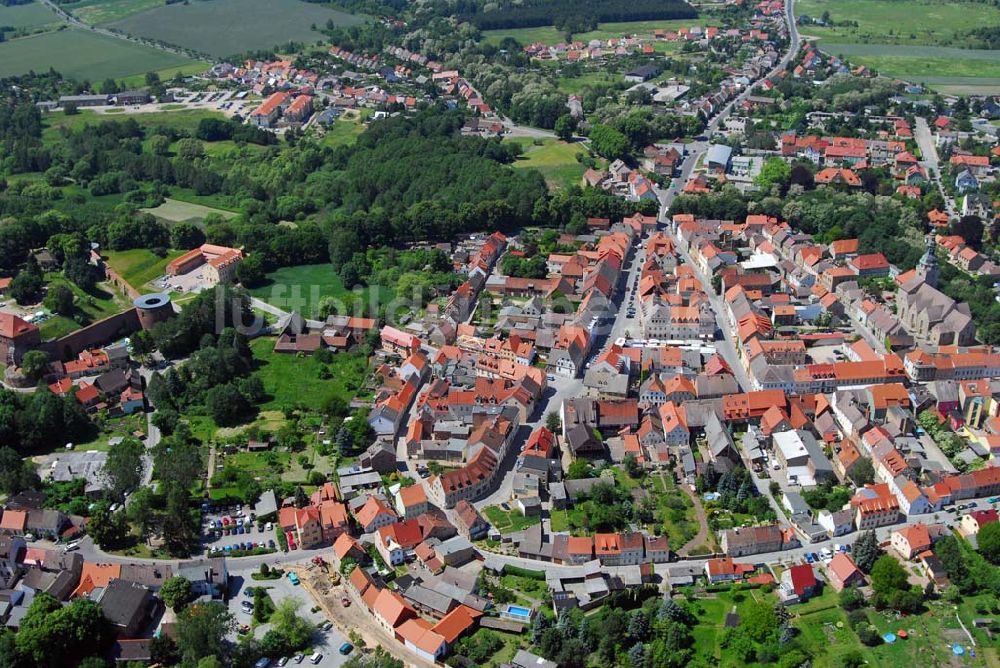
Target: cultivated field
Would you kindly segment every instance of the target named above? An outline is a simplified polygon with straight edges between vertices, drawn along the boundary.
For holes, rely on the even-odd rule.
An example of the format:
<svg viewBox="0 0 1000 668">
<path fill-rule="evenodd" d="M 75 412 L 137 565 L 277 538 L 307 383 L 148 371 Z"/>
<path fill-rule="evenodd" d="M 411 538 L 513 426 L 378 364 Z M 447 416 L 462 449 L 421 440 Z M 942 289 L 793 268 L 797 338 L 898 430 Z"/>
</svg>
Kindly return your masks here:
<svg viewBox="0 0 1000 668">
<path fill-rule="evenodd" d="M 104 24 L 123 19 L 131 15 L 161 6 L 165 3 L 161 0 L 79 0 L 81 1 L 62 5 L 63 8 L 70 12 L 80 20 L 91 25 Z"/>
<path fill-rule="evenodd" d="M 0 5 L 0 26 L 5 26 L 17 29 L 32 29 L 58 23 L 59 19 L 53 12 L 39 2 L 33 2 L 25 5 L 5 6 Z"/>
<path fill-rule="evenodd" d="M 163 204 L 154 208 L 143 210 L 159 218 L 171 222 L 180 222 L 185 221 L 199 223 L 203 221 L 208 214 L 217 214 L 227 219 L 237 216 L 232 212 L 168 198 Z"/>
<path fill-rule="evenodd" d="M 340 25 L 353 25 L 363 22 L 362 18 L 299 0 L 213 0 L 209 2 L 180 3 L 161 6 L 114 22 L 109 26 L 124 32 L 177 45 L 220 58 L 238 53 L 273 47 L 291 40 L 312 42 L 322 38 L 321 34 L 312 29 L 311 25 L 323 26 L 329 19 Z"/>
<path fill-rule="evenodd" d="M 66 29 L 0 43 L 0 77 L 24 74 L 30 71 L 41 72 L 53 68 L 65 76 L 81 80 L 100 81 L 109 77 L 116 78 L 190 64 L 191 59 L 121 40 L 105 37 L 74 29 Z"/>
<path fill-rule="evenodd" d="M 641 37 L 652 38 L 655 29 L 671 30 L 675 31 L 683 27 L 718 25 L 718 21 L 704 18 L 695 19 L 601 23 L 596 30 L 572 35 L 573 39 L 586 42 L 592 39 L 604 40 L 633 34 Z M 512 37 L 523 45 L 539 42 L 551 45 L 566 41 L 566 34 L 552 26 L 523 28 L 483 31 L 485 41 L 496 45 L 505 37 Z"/>
<path fill-rule="evenodd" d="M 826 11 L 830 11 L 831 22 L 856 21 L 859 27 L 825 27 L 805 25 L 800 28 L 800 33 L 838 43 L 931 45 L 962 47 L 967 32 L 980 27 L 1000 24 L 1000 9 L 987 3 L 952 0 L 797 0 L 795 8 L 797 16 L 807 15 L 818 18 Z"/>
</svg>

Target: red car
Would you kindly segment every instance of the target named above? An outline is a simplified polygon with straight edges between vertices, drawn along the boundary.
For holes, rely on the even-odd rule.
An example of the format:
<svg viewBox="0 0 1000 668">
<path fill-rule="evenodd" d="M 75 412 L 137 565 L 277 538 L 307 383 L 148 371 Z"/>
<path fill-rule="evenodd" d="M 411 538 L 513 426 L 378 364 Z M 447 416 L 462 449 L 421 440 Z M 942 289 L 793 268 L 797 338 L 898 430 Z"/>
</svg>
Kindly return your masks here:
<svg viewBox="0 0 1000 668">
<path fill-rule="evenodd" d="M 297 544 L 296 544 L 292 533 L 290 531 L 286 533 L 286 537 L 288 544 L 290 550 L 297 550 Z"/>
</svg>

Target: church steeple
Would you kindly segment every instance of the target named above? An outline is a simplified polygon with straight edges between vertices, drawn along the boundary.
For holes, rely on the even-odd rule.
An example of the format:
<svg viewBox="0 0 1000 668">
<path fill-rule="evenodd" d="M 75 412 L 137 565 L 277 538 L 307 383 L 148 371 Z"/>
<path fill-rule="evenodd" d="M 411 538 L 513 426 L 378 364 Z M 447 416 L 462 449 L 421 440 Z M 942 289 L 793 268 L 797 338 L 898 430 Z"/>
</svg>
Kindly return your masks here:
<svg viewBox="0 0 1000 668">
<path fill-rule="evenodd" d="M 936 288 L 938 281 L 938 266 L 935 249 L 936 245 L 933 234 L 928 234 L 925 238 L 926 251 L 918 263 L 916 270 L 918 275 L 929 285 Z"/>
</svg>

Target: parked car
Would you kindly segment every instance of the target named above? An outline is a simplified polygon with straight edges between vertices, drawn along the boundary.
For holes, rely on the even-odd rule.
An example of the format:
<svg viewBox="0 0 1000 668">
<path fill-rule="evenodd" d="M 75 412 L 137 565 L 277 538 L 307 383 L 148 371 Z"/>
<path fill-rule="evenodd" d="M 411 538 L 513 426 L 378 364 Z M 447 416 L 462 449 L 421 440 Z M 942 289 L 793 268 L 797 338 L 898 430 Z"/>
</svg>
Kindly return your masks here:
<svg viewBox="0 0 1000 668">
<path fill-rule="evenodd" d="M 277 666 L 281 667 L 285 666 L 288 662 L 289 661 L 288 657 L 280 657 L 277 662 Z"/>
<path fill-rule="evenodd" d="M 353 645 L 348 642 L 344 642 L 339 649 L 339 653 L 346 656 L 353 650 Z"/>
<path fill-rule="evenodd" d="M 301 663 L 305 659 L 304 655 L 300 653 L 300 654 L 295 655 L 294 659 L 293 659 L 297 664 Z"/>
<path fill-rule="evenodd" d="M 322 660 L 323 656 L 322 654 L 317 652 L 313 654 L 310 658 L 311 663 L 316 664 L 317 664 Z"/>
<path fill-rule="evenodd" d="M 287 576 L 289 580 L 293 585 L 297 586 L 301 583 L 296 573 L 292 572 L 288 572 Z"/>
</svg>

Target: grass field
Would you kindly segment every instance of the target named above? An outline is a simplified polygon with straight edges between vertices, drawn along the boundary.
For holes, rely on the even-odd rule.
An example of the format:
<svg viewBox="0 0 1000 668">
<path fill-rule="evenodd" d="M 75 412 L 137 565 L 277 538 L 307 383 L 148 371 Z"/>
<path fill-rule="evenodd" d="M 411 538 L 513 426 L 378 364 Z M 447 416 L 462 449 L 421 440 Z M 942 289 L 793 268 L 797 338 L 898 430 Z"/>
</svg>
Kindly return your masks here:
<svg viewBox="0 0 1000 668">
<path fill-rule="evenodd" d="M 100 81 L 108 77 L 117 78 L 173 67 L 188 65 L 194 61 L 187 58 L 118 39 L 97 35 L 74 29 L 66 29 L 8 41 L 0 44 L 0 77 L 23 74 L 32 71 L 40 72 L 53 68 L 65 76 L 81 80 Z"/>
<path fill-rule="evenodd" d="M 859 27 L 824 27 L 807 25 L 800 27 L 800 33 L 839 43 L 962 46 L 964 35 L 975 28 L 1000 24 L 1000 8 L 984 3 L 955 0 L 797 0 L 795 9 L 797 16 L 807 15 L 820 18 L 824 11 L 829 11 L 832 21 L 856 21 Z"/>
<path fill-rule="evenodd" d="M 513 138 L 507 141 L 513 141 L 523 145 L 524 154 L 513 164 L 517 168 L 536 168 L 543 176 L 551 189 L 561 189 L 579 183 L 586 168 L 583 164 L 576 160 L 576 156 L 587 152 L 584 146 L 578 143 L 569 143 L 556 139 L 543 139 L 541 145 L 535 145 L 532 138 Z"/>
<path fill-rule="evenodd" d="M 182 255 L 184 251 L 169 251 L 165 257 L 161 258 L 148 249 L 133 249 L 124 251 L 106 251 L 108 265 L 117 272 L 131 285 L 141 291 L 141 286 L 163 275 L 167 264 L 173 259 Z"/>
<path fill-rule="evenodd" d="M 317 264 L 282 268 L 268 274 L 267 283 L 250 291 L 253 296 L 267 303 L 287 311 L 297 311 L 308 317 L 316 317 L 321 300 L 328 297 L 343 298 L 350 294 L 330 264 Z M 380 303 L 385 304 L 393 298 L 394 292 L 389 288 L 376 286 Z M 371 294 L 372 287 L 363 291 L 363 298 L 367 299 Z"/>
<path fill-rule="evenodd" d="M 78 114 L 68 116 L 60 112 L 43 115 L 43 139 L 47 142 L 61 141 L 60 129 L 65 128 L 75 131 L 89 125 L 97 125 L 101 123 L 114 121 L 119 122 L 128 119 L 134 120 L 142 127 L 148 129 L 160 128 L 193 133 L 203 118 L 224 118 L 221 113 L 205 109 L 185 109 L 187 110 L 167 111 L 121 115 L 99 114 L 90 110 L 81 110 Z M 206 143 L 206 152 L 214 144 Z M 217 142 L 227 143 L 231 146 L 236 146 L 231 142 Z"/>
<path fill-rule="evenodd" d="M 827 43 L 821 42 L 820 46 L 829 53 L 847 58 L 850 62 L 876 69 L 884 75 L 903 78 L 932 86 L 943 84 L 955 85 L 970 84 L 990 85 L 998 83 L 989 79 L 1000 79 L 1000 50 L 970 50 L 948 47 L 869 44 Z"/>
<path fill-rule="evenodd" d="M 202 73 L 208 69 L 211 64 L 206 61 L 195 60 L 183 65 L 170 67 L 155 71 L 159 76 L 161 81 L 168 82 L 179 74 L 183 76 L 198 74 Z M 120 79 L 121 86 L 129 88 L 136 88 L 145 86 L 145 72 Z"/>
<path fill-rule="evenodd" d="M 26 5 L 0 6 L 0 26 L 5 26 L 17 29 L 33 29 L 59 23 L 58 17 L 50 10 L 38 1 Z"/>
<path fill-rule="evenodd" d="M 717 21 L 703 18 L 684 20 L 645 21 L 601 23 L 596 30 L 572 35 L 572 40 L 588 41 L 592 39 L 604 40 L 629 35 L 651 38 L 655 29 L 676 30 L 682 27 L 719 25 Z M 539 42 L 550 45 L 566 41 L 566 34 L 552 26 L 522 28 L 483 31 L 484 41 L 497 45 L 504 37 L 512 37 L 523 45 Z"/>
<path fill-rule="evenodd" d="M 167 198 L 164 204 L 152 209 L 144 209 L 144 211 L 164 220 L 172 222 L 188 221 L 198 223 L 202 222 L 207 215 L 214 213 L 228 219 L 237 216 L 232 212 L 178 200 Z"/>
<path fill-rule="evenodd" d="M 577 77 L 571 77 L 561 76 L 558 78 L 557 85 L 559 89 L 568 95 L 575 94 L 579 94 L 585 86 L 597 84 L 623 84 L 624 80 L 622 76 L 602 71 L 587 72 Z"/>
<path fill-rule="evenodd" d="M 49 286 L 60 284 L 67 286 L 74 293 L 77 314 L 92 322 L 111 316 L 124 310 L 130 306 L 127 300 L 119 296 L 110 286 L 98 285 L 90 293 L 86 292 L 71 282 L 66 280 L 60 275 L 50 275 L 49 280 Z M 54 314 L 40 325 L 41 334 L 43 339 L 56 339 L 82 327 L 75 319 Z"/>
<path fill-rule="evenodd" d="M 262 411 L 279 410 L 286 406 L 302 405 L 314 410 L 320 409 L 327 398 L 332 395 L 339 396 L 349 402 L 363 382 L 367 367 L 367 362 L 363 355 L 358 353 L 340 353 L 335 355 L 331 364 L 324 365 L 310 355 L 273 353 L 275 338 L 263 337 L 254 340 L 251 345 L 258 367 L 257 372 L 270 398 L 267 402 L 260 406 Z"/>
<path fill-rule="evenodd" d="M 115 21 L 110 26 L 124 32 L 177 45 L 217 57 L 223 57 L 252 50 L 270 48 L 289 41 L 314 42 L 323 36 L 311 28 L 313 24 L 320 26 L 331 20 L 340 25 L 356 25 L 364 20 L 360 17 L 333 10 L 323 6 L 294 0 L 213 0 L 209 2 L 180 3 L 165 5 Z M 120 0 L 129 3 L 145 0 Z"/>
<path fill-rule="evenodd" d="M 373 109 L 362 109 L 357 111 L 347 111 L 328 128 L 321 140 L 321 144 L 332 148 L 342 145 L 352 144 L 365 129 L 364 120 L 372 115 Z"/>
</svg>

